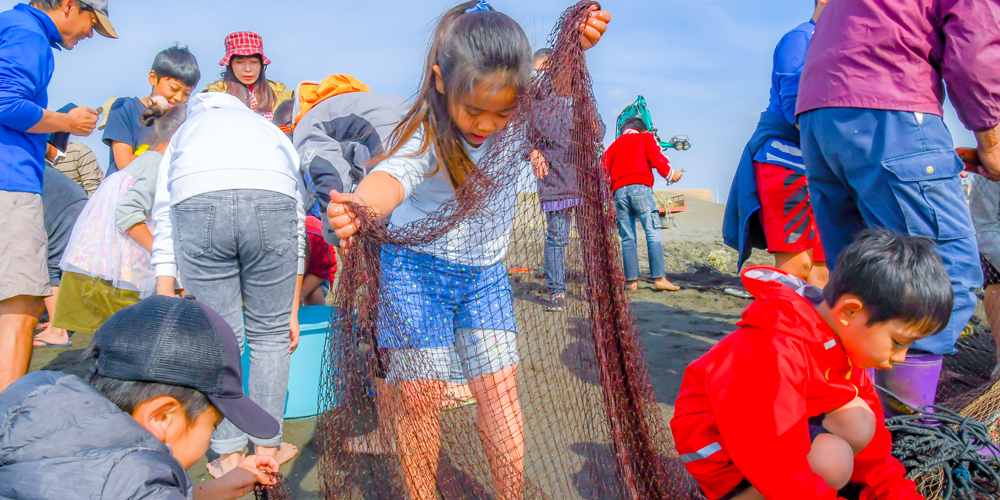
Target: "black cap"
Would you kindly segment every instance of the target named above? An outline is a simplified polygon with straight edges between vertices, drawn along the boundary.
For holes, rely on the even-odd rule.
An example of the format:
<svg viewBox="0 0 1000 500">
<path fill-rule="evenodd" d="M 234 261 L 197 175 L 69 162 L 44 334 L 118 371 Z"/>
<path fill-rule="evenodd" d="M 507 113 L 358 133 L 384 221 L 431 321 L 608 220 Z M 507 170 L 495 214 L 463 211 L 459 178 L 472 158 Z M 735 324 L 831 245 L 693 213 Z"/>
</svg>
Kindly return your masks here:
<svg viewBox="0 0 1000 500">
<path fill-rule="evenodd" d="M 119 380 L 152 382 L 193 388 L 204 394 L 227 419 L 244 432 L 259 439 L 271 439 L 280 432 L 280 423 L 243 393 L 241 361 L 236 336 L 222 317 L 210 308 L 196 300 L 159 296 L 152 296 L 113 314 L 95 333 L 94 343 L 97 347 L 96 371 L 99 375 Z"/>
</svg>

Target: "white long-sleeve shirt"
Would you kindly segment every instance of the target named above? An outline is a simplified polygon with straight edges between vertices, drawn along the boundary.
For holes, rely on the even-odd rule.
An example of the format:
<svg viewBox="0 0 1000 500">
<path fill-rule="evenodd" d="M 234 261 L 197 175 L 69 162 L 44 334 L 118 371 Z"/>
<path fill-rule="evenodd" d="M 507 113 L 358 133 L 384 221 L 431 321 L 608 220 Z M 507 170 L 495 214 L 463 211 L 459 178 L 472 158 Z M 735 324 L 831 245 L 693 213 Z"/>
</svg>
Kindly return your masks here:
<svg viewBox="0 0 1000 500">
<path fill-rule="evenodd" d="M 305 263 L 305 214 L 302 201 L 305 190 L 298 154 L 289 138 L 269 121 L 250 110 L 237 97 L 224 93 L 201 93 L 189 101 L 187 121 L 182 125 L 169 143 L 160 166 L 152 215 L 155 226 L 152 261 L 157 276 L 175 276 L 177 270 L 174 248 L 171 207 L 193 196 L 216 191 L 236 189 L 251 189 L 271 191 L 287 195 L 295 199 L 298 219 L 298 273 L 303 275 Z"/>
</svg>

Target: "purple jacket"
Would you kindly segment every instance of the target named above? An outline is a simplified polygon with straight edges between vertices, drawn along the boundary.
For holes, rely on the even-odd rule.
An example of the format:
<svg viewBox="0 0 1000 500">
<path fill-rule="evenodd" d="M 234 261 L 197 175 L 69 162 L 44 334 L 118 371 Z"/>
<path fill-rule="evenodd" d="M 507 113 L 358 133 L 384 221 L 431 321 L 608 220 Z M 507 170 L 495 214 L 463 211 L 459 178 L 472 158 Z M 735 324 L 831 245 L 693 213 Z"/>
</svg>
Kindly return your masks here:
<svg viewBox="0 0 1000 500">
<path fill-rule="evenodd" d="M 992 128 L 1000 122 L 1000 3 L 996 0 L 837 0 L 830 3 L 823 12 L 812 40 L 801 79 L 797 114 L 820 108 L 841 107 L 920 112 L 941 116 L 946 81 L 950 97 L 963 124 L 971 130 L 980 131 Z"/>
</svg>

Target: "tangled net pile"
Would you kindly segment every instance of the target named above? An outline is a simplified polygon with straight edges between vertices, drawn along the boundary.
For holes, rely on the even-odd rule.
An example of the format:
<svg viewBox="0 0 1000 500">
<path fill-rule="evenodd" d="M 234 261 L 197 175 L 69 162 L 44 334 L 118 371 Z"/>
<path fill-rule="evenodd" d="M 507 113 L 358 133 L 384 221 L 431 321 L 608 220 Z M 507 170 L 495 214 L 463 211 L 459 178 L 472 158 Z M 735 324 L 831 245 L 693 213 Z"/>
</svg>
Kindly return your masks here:
<svg viewBox="0 0 1000 500">
<path fill-rule="evenodd" d="M 510 282 L 517 329 L 516 391 L 523 417 L 523 475 L 513 463 L 491 464 L 476 413 L 488 400 L 469 406 L 449 405 L 448 397 L 418 403 L 440 406 L 440 455 L 427 461 L 427 471 L 436 470 L 436 492 L 445 499 L 611 499 L 654 500 L 698 498 L 702 496 L 677 459 L 661 407 L 657 405 L 640 340 L 624 284 L 609 182 L 601 170 L 602 136 L 579 30 L 594 2 L 583 1 L 566 11 L 550 37 L 549 69 L 538 73 L 521 95 L 510 122 L 448 204 L 429 218 L 394 231 L 364 212 L 358 215 L 361 227 L 348 254 L 336 295 L 326 351 L 317 434 L 321 492 L 326 499 L 403 499 L 409 495 L 400 455 L 417 441 L 435 435 L 436 427 L 402 434 L 393 423 L 417 403 L 384 393 L 385 360 L 378 347 L 378 337 L 388 331 L 411 332 L 404 315 L 398 314 L 382 289 L 380 257 L 384 244 L 419 248 L 463 228 L 481 228 L 482 222 L 504 216 L 503 210 L 515 210 L 510 246 L 504 260 Z M 550 119 L 573 131 L 566 162 L 579 191 L 566 259 L 567 302 L 565 312 L 545 313 L 545 281 L 532 274 L 542 269 L 546 221 L 535 195 L 515 192 L 527 168 L 522 158 L 540 140 L 536 131 Z M 389 454 L 349 453 L 348 443 L 378 429 L 389 434 Z M 515 392 L 512 386 L 503 394 L 490 395 L 506 402 Z"/>
</svg>

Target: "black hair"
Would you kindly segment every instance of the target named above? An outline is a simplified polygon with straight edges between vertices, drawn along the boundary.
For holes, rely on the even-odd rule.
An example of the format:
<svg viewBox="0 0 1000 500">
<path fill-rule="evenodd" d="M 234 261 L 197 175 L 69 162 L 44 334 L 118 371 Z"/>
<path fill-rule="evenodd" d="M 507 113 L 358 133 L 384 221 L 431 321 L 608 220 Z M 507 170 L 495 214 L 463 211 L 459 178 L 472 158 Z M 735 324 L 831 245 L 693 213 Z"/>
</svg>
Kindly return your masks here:
<svg viewBox="0 0 1000 500">
<path fill-rule="evenodd" d="M 155 125 L 153 134 L 148 143 L 151 148 L 156 148 L 163 144 L 168 143 L 179 127 L 183 124 L 186 119 L 186 105 L 182 104 L 171 107 L 163 108 L 157 104 L 152 103 L 143 112 L 140 117 L 140 122 L 145 126 Z"/>
<path fill-rule="evenodd" d="M 272 123 L 278 126 L 287 126 L 292 124 L 294 117 L 293 115 L 295 98 L 293 93 L 292 98 L 284 101 L 276 107 L 273 113 Z"/>
<path fill-rule="evenodd" d="M 840 253 L 835 268 L 823 293 L 826 303 L 831 306 L 846 294 L 854 295 L 861 299 L 869 316 L 868 325 L 897 320 L 916 326 L 925 332 L 936 333 L 947 325 L 953 308 L 954 294 L 949 277 L 933 241 L 928 238 L 896 234 L 884 229 L 862 231 L 855 241 Z"/>
<path fill-rule="evenodd" d="M 548 57 L 553 53 L 553 49 L 549 48 L 544 48 L 537 50 L 534 54 L 533 59 L 536 60 Z"/>
<path fill-rule="evenodd" d="M 177 400 L 184 410 L 189 424 L 194 421 L 212 405 L 207 396 L 194 388 L 143 381 L 129 381 L 116 379 L 99 375 L 92 369 L 85 378 L 94 388 L 117 406 L 124 412 L 131 414 L 140 404 L 161 396 L 167 396 Z M 93 344 L 81 354 L 82 359 L 93 366 L 96 361 L 99 351 L 97 344 Z"/>
<path fill-rule="evenodd" d="M 177 80 L 189 87 L 196 87 L 201 77 L 200 69 L 196 58 L 192 52 L 186 47 L 182 47 L 175 45 L 158 53 L 155 58 L 151 69 L 156 73 L 157 79 L 168 78 L 172 78 Z"/>
<path fill-rule="evenodd" d="M 648 129 L 644 121 L 641 117 L 637 116 L 631 116 L 624 121 L 622 126 L 622 130 L 631 129 L 637 130 L 639 132 L 647 132 Z"/>
<path fill-rule="evenodd" d="M 454 188 L 461 186 L 476 167 L 463 145 L 460 132 L 451 119 L 448 109 L 449 104 L 462 96 L 471 94 L 479 84 L 489 85 L 489 91 L 499 91 L 513 86 L 520 92 L 531 78 L 533 62 L 530 43 L 522 28 L 511 18 L 491 7 L 486 10 L 469 10 L 477 6 L 477 1 L 469 0 L 451 9 L 441 19 L 435 31 L 425 65 L 422 86 L 411 108 L 403 117 L 388 140 L 392 145 L 387 152 L 373 161 L 380 161 L 399 153 L 402 148 L 418 131 L 423 130 L 424 139 L 420 148 L 414 155 L 422 154 L 432 145 L 438 160 L 433 175 L 440 169 L 444 169 L 446 176 Z M 444 86 L 444 94 L 437 91 L 434 66 L 438 66 Z"/>
</svg>

